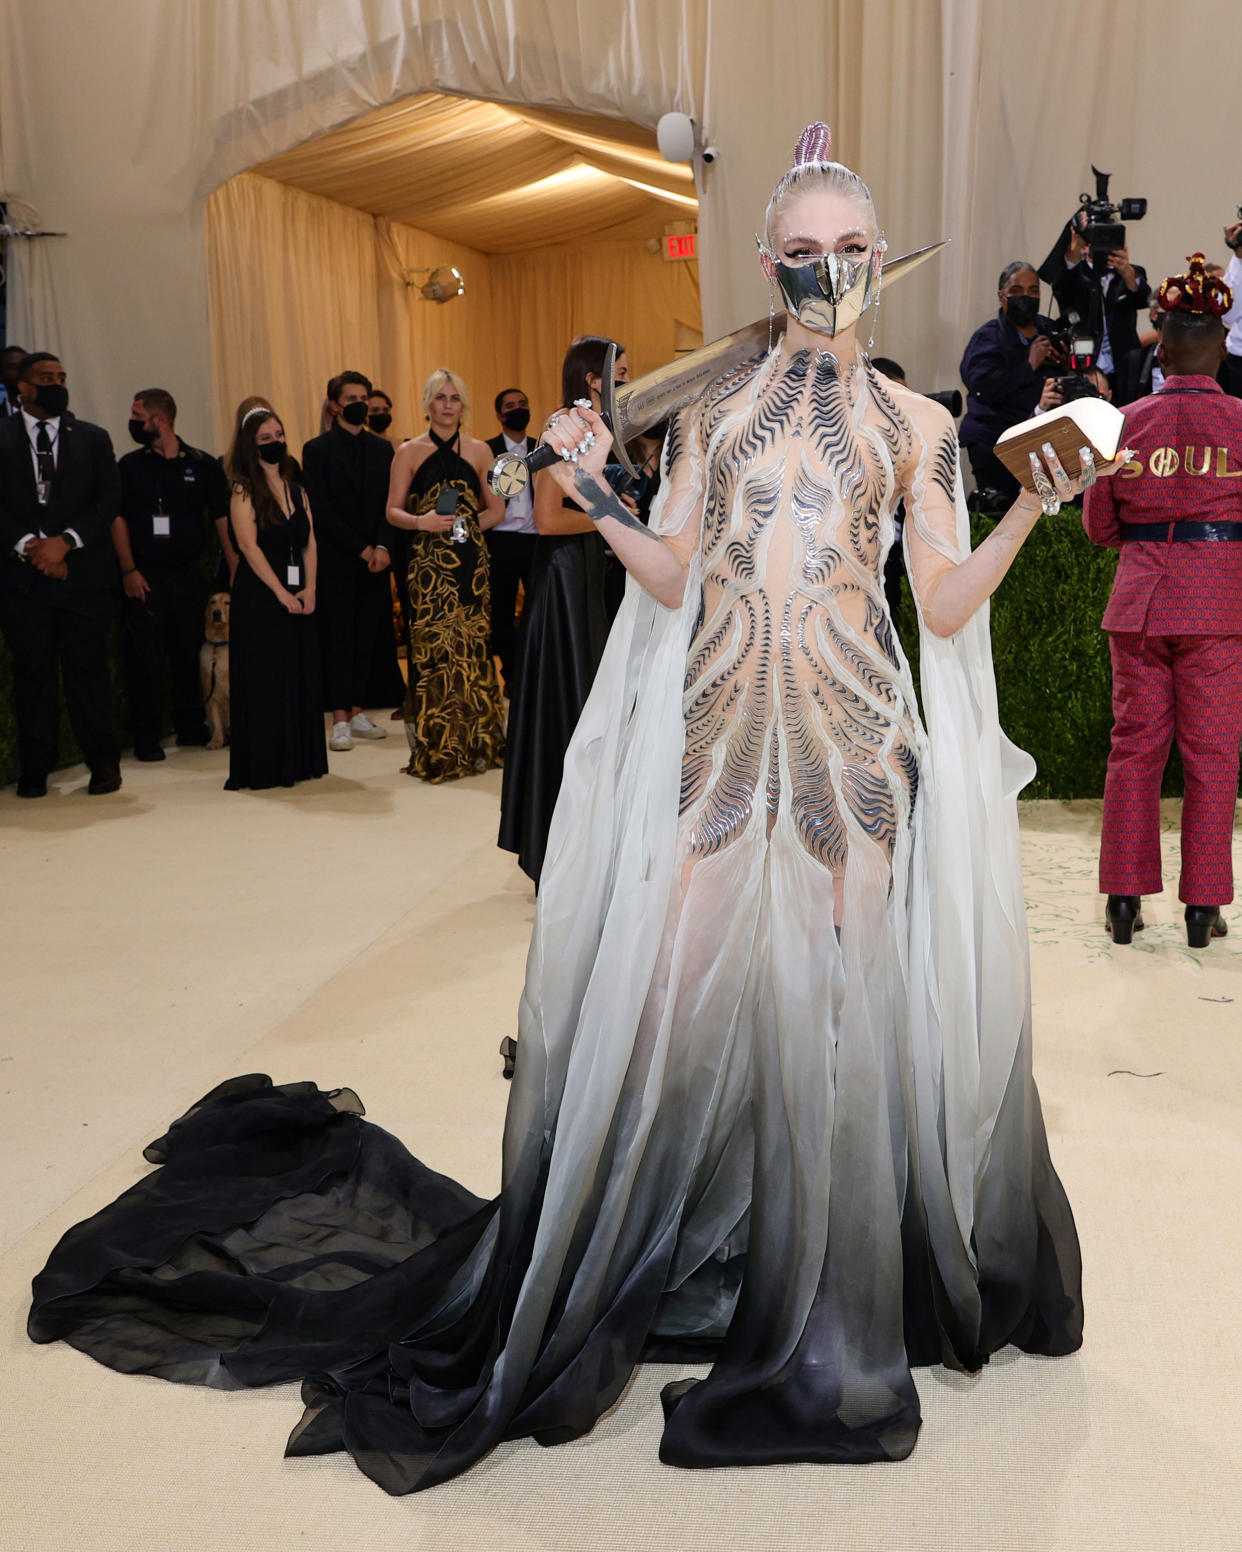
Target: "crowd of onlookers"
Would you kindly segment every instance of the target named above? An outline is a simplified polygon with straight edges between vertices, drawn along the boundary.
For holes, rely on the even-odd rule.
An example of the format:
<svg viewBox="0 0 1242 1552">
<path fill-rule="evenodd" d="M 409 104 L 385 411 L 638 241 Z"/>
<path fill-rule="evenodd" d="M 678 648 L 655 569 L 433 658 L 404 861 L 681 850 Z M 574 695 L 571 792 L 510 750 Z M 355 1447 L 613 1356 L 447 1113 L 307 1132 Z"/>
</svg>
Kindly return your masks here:
<svg viewBox="0 0 1242 1552">
<path fill-rule="evenodd" d="M 435 782 L 505 765 L 501 839 L 537 879 L 564 753 L 623 592 L 625 575 L 588 518 L 551 480 L 536 480 L 502 501 L 486 478 L 497 456 L 532 451 L 530 400 L 519 386 L 494 395 L 495 434 L 485 441 L 472 435 L 468 386 L 448 368 L 433 373 L 421 395 L 425 429 L 407 438 L 393 424 L 393 399 L 359 371 L 344 370 L 326 385 L 319 432 L 294 457 L 277 407 L 259 395 L 238 404 L 230 444 L 220 459 L 179 437 L 175 397 L 163 387 L 138 391 L 129 412 L 133 448 L 116 460 L 106 432 L 72 415 L 66 367 L 54 354 L 8 346 L 0 355 L 0 626 L 13 658 L 20 797 L 43 796 L 58 754 L 58 677 L 94 795 L 115 791 L 122 782 L 109 672 L 109 638 L 119 597 L 130 743 L 137 761 L 164 761 L 168 726 L 179 747 L 230 744 L 229 787 L 268 787 L 325 773 L 328 755 L 404 725 L 410 774 Z M 997 314 L 973 333 L 960 366 L 968 397 L 960 434 L 982 510 L 1008 505 L 1017 484 L 991 451 L 1006 428 L 1075 396 L 1098 394 L 1123 405 L 1160 387 L 1159 315 L 1146 274 L 1124 248 L 1095 253 L 1073 220 L 1039 269 L 1019 259 L 1001 271 Z M 664 426 L 656 426 L 626 449 L 638 481 L 618 462 L 608 472 L 620 497 L 644 518 L 658 483 Z M 599 407 L 609 339 L 586 335 L 570 344 L 563 366 L 562 408 L 586 398 Z M 1233 308 L 1222 387 L 1242 396 L 1242 300 Z M 1232 256 L 1223 276 L 1242 298 L 1242 221 L 1224 228 Z M 1041 312 L 1041 280 L 1049 285 L 1061 318 Z M 897 362 L 877 356 L 874 367 L 905 381 Z M 624 349 L 616 347 L 616 378 L 628 375 Z"/>
<path fill-rule="evenodd" d="M 623 574 L 587 516 L 541 480 L 503 501 L 488 485 L 489 468 L 499 454 L 532 452 L 530 401 L 519 386 L 495 394 L 496 434 L 485 442 L 471 434 L 468 386 L 450 369 L 435 371 L 423 389 L 424 431 L 404 439 L 393 430 L 391 397 L 359 371 L 345 370 L 328 382 L 319 433 L 293 454 L 277 407 L 260 395 L 241 401 L 223 457 L 189 444 L 178 434 L 176 399 L 164 388 L 142 389 L 132 399 L 128 428 L 134 447 L 117 460 L 106 432 L 72 415 L 67 367 L 53 353 L 9 347 L 0 354 L 0 628 L 12 654 L 20 797 L 44 797 L 59 752 L 58 679 L 95 796 L 119 789 L 121 736 L 114 715 L 108 645 L 119 601 L 130 745 L 138 762 L 164 761 L 169 731 L 179 747 L 230 747 L 229 789 L 286 785 L 326 773 L 328 753 L 387 736 L 389 720 L 404 724 L 410 774 L 435 782 L 505 764 L 504 836 L 536 877 L 565 752 L 623 591 Z M 589 398 L 598 407 L 609 339 L 585 335 L 570 346 L 564 364 L 563 404 Z M 621 498 L 644 515 L 656 490 L 662 427 L 630 446 L 639 480 L 610 465 Z M 626 376 L 625 351 L 617 349 L 615 376 Z"/>
</svg>

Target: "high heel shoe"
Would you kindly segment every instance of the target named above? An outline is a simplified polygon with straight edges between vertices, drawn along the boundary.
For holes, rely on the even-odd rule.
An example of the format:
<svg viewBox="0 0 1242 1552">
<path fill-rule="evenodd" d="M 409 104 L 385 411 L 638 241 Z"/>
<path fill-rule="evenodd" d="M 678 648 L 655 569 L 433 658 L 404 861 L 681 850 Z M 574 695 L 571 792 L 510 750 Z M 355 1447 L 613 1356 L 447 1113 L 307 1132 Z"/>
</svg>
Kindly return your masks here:
<svg viewBox="0 0 1242 1552">
<path fill-rule="evenodd" d="M 514 1075 L 517 1051 L 517 1041 L 511 1037 L 507 1037 L 501 1041 L 499 1049 L 503 1062 L 503 1071 L 502 1076 L 507 1080 L 511 1080 Z"/>
<path fill-rule="evenodd" d="M 1136 895 L 1111 895 L 1107 897 L 1105 916 L 1106 931 L 1110 932 L 1116 945 L 1127 945 L 1131 943 L 1133 932 L 1144 928 L 1141 910 L 1141 897 Z"/>
<path fill-rule="evenodd" d="M 1212 938 L 1227 936 L 1227 925 L 1218 906 L 1188 906 L 1184 910 L 1188 946 L 1195 948 L 1204 948 L 1208 946 Z"/>
</svg>

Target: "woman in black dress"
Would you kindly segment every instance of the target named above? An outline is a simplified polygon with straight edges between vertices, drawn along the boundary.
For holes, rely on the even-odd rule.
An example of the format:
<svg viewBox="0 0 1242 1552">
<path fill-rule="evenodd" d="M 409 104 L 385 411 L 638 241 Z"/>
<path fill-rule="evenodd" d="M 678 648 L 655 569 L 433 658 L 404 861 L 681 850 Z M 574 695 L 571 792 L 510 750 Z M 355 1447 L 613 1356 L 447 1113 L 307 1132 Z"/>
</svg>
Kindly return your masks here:
<svg viewBox="0 0 1242 1552">
<path fill-rule="evenodd" d="M 503 704 L 495 663 L 490 650 L 490 578 L 481 532 L 503 519 L 504 503 L 486 484 L 491 452 L 485 443 L 462 432 L 461 422 L 469 407 L 463 382 L 452 372 L 439 368 L 426 383 L 423 396 L 428 432 L 403 444 L 394 457 L 388 499 L 388 522 L 410 534 L 408 576 L 409 681 L 404 711 L 410 752 L 407 774 L 435 783 L 479 773 L 501 764 L 504 752 Z"/>
<path fill-rule="evenodd" d="M 230 521 L 241 557 L 233 583 L 230 623 L 230 769 L 228 790 L 270 788 L 324 775 L 328 768 L 323 716 L 320 705 L 321 671 L 317 625 L 314 615 L 317 556 L 312 521 L 296 463 L 288 453 L 282 422 L 265 405 L 248 412 L 237 435 Z"/>
<path fill-rule="evenodd" d="M 564 755 L 593 682 L 615 610 L 610 608 L 609 567 L 616 564 L 589 518 L 544 471 L 534 477 L 534 518 L 539 533 L 516 645 L 518 666 L 510 692 L 508 746 L 502 791 L 499 846 L 516 854 L 521 869 L 538 884 L 552 816 L 560 786 Z M 569 346 L 562 368 L 562 411 L 587 398 L 598 412 L 605 358 L 612 339 L 583 335 Z M 625 351 L 618 343 L 615 370 L 618 383 L 628 379 Z"/>
</svg>

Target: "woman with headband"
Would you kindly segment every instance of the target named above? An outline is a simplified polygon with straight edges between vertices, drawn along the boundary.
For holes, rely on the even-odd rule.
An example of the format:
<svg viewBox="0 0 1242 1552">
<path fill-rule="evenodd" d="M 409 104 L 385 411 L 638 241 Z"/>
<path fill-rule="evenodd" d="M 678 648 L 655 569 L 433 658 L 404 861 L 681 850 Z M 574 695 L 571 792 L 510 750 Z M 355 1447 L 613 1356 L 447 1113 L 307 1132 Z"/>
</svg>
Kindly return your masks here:
<svg viewBox="0 0 1242 1552">
<path fill-rule="evenodd" d="M 288 452 L 283 424 L 271 409 L 262 402 L 243 414 L 235 443 L 230 523 L 241 556 L 232 587 L 230 618 L 230 766 L 228 790 L 282 787 L 326 774 L 328 766 L 321 701 L 321 670 L 315 609 L 317 553 L 311 515 L 296 463 Z"/>
<path fill-rule="evenodd" d="M 239 1078 L 203 1102 L 154 1149 L 166 1170 L 67 1239 L 38 1283 L 32 1334 L 64 1337 L 116 1366 L 229 1385 L 303 1377 L 307 1411 L 288 1448 L 297 1455 L 343 1449 L 390 1493 L 418 1490 L 456 1475 L 503 1438 L 566 1442 L 588 1432 L 644 1359 L 712 1366 L 665 1387 L 661 1459 L 682 1466 L 901 1460 L 913 1449 L 921 1420 L 912 1366 L 937 1363 L 972 1372 L 1007 1342 L 1037 1354 L 1070 1353 L 1081 1341 L 1080 1263 L 1072 1215 L 1050 1161 L 1031 1069 L 1027 954 L 1014 797 L 1033 769 L 998 729 L 985 604 L 1042 512 L 1075 491 L 1053 455 L 1038 467 L 1042 499 L 1023 494 L 971 555 L 952 421 L 939 406 L 880 379 L 857 344 L 858 320 L 877 294 L 884 246 L 863 181 L 829 158 L 825 126 L 808 129 L 769 206 L 760 259 L 790 316 L 785 337 L 763 357 L 718 379 L 670 428 L 650 531 L 632 518 L 602 478 L 610 434 L 588 404 L 555 416 L 544 438 L 564 456 L 557 476 L 633 576 L 569 752 L 542 873 L 505 1135 L 502 1194 L 484 1204 L 411 1159 L 389 1136 L 359 1121 L 355 1096 Z M 881 577 L 898 501 L 920 617 L 923 713 L 885 606 Z M 210 1294 L 238 1323 L 223 1346 L 205 1308 L 165 1310 L 216 1244 L 241 1271 Z M 279 1180 L 258 1188 L 249 1133 L 285 1143 Z M 130 1270 L 111 1305 L 112 1242 L 152 1246 L 139 1275 Z M 238 1151 L 216 1174 L 206 1153 L 224 1128 Z M 225 1233 L 245 1189 L 247 1233 Z M 214 1228 L 182 1251 L 191 1222 Z"/>
</svg>

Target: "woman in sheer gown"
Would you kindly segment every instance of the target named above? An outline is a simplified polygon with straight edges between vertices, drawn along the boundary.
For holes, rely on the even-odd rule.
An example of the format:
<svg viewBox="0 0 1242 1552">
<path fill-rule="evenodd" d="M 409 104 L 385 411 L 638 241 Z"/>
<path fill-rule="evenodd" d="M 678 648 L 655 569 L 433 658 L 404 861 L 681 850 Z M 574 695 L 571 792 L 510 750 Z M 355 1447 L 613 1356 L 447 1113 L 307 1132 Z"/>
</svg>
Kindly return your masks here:
<svg viewBox="0 0 1242 1552">
<path fill-rule="evenodd" d="M 544 471 L 535 476 L 534 515 L 538 533 L 527 596 L 516 638 L 517 671 L 510 687 L 510 710 L 498 845 L 517 854 L 520 867 L 537 885 L 559 790 L 565 754 L 595 678 L 615 612 L 609 605 L 610 575 L 621 568 L 578 503 Z M 562 409 L 584 399 L 599 408 L 605 359 L 613 340 L 588 334 L 573 340 L 565 355 L 562 370 Z M 628 365 L 623 346 L 617 345 L 615 363 L 618 383 L 628 379 Z"/>
<path fill-rule="evenodd" d="M 828 156 L 817 126 L 769 206 L 764 263 L 790 305 L 788 333 L 773 351 L 717 382 L 672 425 L 650 531 L 628 519 L 600 476 L 609 437 L 590 410 L 555 419 L 544 439 L 578 459 L 557 471 L 634 576 L 569 752 L 539 893 L 497 1199 L 479 1202 L 360 1119 L 353 1094 L 240 1078 L 201 1102 L 147 1153 L 164 1167 L 62 1241 L 37 1283 L 31 1336 L 65 1339 L 117 1367 L 228 1387 L 301 1377 L 306 1411 L 287 1448 L 296 1455 L 345 1449 L 388 1492 L 419 1490 L 458 1473 L 504 1437 L 558 1443 L 588 1432 L 643 1359 L 712 1365 L 665 1388 L 661 1459 L 685 1466 L 899 1460 L 913 1449 L 920 1421 L 912 1365 L 976 1370 L 1001 1346 L 1062 1355 L 1081 1343 L 1080 1261 L 1073 1219 L 1050 1159 L 1031 1069 L 1029 990 L 1015 800 L 1033 767 L 999 732 L 984 604 L 1042 510 L 1025 492 L 971 555 L 952 422 L 939 406 L 879 379 L 857 346 L 851 306 L 869 297 L 882 252 L 867 188 Z M 880 578 L 899 500 L 920 620 L 922 709 L 886 611 Z M 1073 490 L 1053 457 L 1038 475 L 1047 494 Z"/>
<path fill-rule="evenodd" d="M 504 715 L 498 676 L 489 646 L 490 586 L 482 532 L 502 519 L 505 506 L 486 483 L 492 455 L 486 444 L 464 433 L 461 423 L 469 408 L 464 384 L 453 372 L 440 368 L 429 378 L 422 397 L 429 424 L 426 433 L 403 444 L 393 459 L 388 502 L 388 522 L 410 533 L 406 584 L 409 628 L 408 682 L 404 714 L 410 753 L 407 774 L 435 783 L 481 772 L 503 763 Z"/>
</svg>

